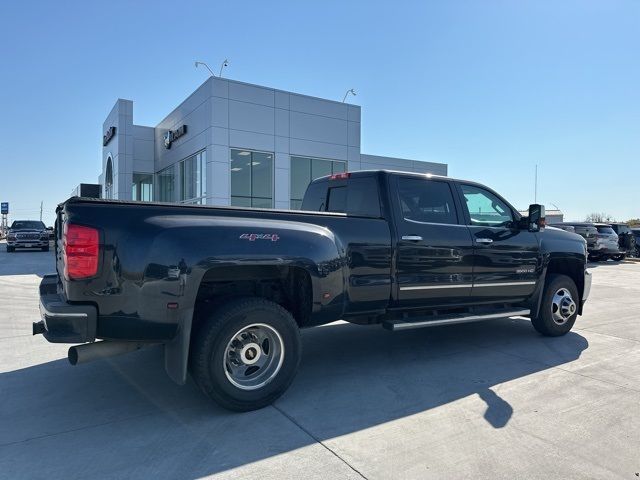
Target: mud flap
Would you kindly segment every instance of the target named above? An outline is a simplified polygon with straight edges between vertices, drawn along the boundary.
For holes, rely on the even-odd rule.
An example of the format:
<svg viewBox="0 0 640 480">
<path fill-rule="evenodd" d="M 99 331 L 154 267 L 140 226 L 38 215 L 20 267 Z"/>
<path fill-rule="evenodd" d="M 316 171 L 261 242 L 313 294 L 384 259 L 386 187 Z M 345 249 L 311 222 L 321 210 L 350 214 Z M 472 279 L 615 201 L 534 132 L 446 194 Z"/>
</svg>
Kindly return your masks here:
<svg viewBox="0 0 640 480">
<path fill-rule="evenodd" d="M 544 267 L 535 290 L 531 297 L 530 306 L 530 313 L 529 318 L 536 318 L 539 314 L 546 281 L 547 268 Z"/>
<path fill-rule="evenodd" d="M 164 344 L 165 369 L 168 376 L 177 384 L 182 385 L 186 383 L 190 341 L 191 330 L 193 314 L 194 309 L 184 309 L 186 310 L 175 311 L 179 325 L 178 332 L 172 341 Z"/>
</svg>

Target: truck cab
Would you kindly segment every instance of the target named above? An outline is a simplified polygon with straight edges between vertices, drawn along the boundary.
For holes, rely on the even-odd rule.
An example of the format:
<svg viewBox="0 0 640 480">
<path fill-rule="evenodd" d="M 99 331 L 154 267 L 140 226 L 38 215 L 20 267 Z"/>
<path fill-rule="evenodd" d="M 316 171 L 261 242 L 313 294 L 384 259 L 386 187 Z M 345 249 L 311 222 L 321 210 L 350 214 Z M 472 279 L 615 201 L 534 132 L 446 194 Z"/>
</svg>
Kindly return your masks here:
<svg viewBox="0 0 640 480">
<path fill-rule="evenodd" d="M 458 308 L 462 306 L 501 305 L 536 307 L 532 300 L 548 269 L 568 268 L 580 289 L 584 290 L 585 243 L 579 236 L 553 228 L 547 229 L 521 216 L 516 209 L 492 189 L 477 183 L 436 176 L 401 172 L 355 172 L 339 174 L 316 180 L 309 187 L 302 203 L 302 210 L 344 213 L 348 215 L 386 218 L 390 231 L 392 256 L 388 295 L 387 313 L 417 311 L 428 309 Z M 363 279 L 349 279 L 349 285 Z"/>
</svg>

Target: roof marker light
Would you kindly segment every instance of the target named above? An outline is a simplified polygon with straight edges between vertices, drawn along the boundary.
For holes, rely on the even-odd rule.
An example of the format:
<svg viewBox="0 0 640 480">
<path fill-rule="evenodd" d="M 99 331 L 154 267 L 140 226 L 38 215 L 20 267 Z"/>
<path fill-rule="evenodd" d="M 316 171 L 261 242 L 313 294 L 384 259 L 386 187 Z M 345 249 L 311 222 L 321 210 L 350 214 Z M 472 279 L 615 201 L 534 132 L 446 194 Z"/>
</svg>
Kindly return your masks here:
<svg viewBox="0 0 640 480">
<path fill-rule="evenodd" d="M 334 174 L 329 177 L 331 181 L 332 180 L 336 180 L 347 179 L 350 177 L 350 172 L 344 172 L 340 173 Z"/>
</svg>

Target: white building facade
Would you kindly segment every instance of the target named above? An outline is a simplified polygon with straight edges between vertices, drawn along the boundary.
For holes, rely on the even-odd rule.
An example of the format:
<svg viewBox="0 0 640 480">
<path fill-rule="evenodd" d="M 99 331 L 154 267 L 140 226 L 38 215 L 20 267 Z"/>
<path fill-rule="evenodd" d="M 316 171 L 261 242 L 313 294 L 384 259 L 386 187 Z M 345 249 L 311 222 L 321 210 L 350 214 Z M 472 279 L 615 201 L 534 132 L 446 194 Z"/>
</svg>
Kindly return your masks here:
<svg viewBox="0 0 640 480">
<path fill-rule="evenodd" d="M 99 180 L 104 198 L 262 207 L 284 209 L 299 208 L 306 186 L 315 178 L 334 173 L 367 169 L 389 169 L 447 175 L 446 164 L 362 154 L 360 148 L 361 110 L 359 106 L 327 100 L 216 77 L 212 76 L 155 127 L 136 125 L 133 121 L 133 101 L 121 99 L 117 101 L 104 123 L 102 170 Z"/>
</svg>

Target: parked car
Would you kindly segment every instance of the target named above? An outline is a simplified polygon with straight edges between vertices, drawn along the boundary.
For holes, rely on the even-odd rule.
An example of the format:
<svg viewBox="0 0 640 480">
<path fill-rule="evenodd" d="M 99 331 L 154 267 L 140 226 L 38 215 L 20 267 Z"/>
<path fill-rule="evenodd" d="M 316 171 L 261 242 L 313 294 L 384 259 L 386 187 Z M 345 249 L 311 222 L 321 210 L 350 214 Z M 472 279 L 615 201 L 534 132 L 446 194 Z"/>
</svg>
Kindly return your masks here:
<svg viewBox="0 0 640 480">
<path fill-rule="evenodd" d="M 640 228 L 631 228 L 632 233 L 634 236 L 636 247 L 636 251 L 635 256 L 640 259 Z"/>
<path fill-rule="evenodd" d="M 53 227 L 46 227 L 47 233 L 48 231 L 49 239 L 49 240 L 53 240 L 55 238 L 54 229 Z"/>
<path fill-rule="evenodd" d="M 550 337 L 569 333 L 591 290 L 591 276 L 586 267 L 586 242 L 579 236 L 554 228 L 544 229 L 544 206 L 532 205 L 525 217 L 495 192 L 481 184 L 430 175 L 380 171 L 335 174 L 310 183 L 299 211 L 147 203 L 71 198 L 57 208 L 56 234 L 57 274 L 44 277 L 39 288 L 42 320 L 33 324 L 33 334 L 43 334 L 49 342 L 82 343 L 69 349 L 69 361 L 73 364 L 132 351 L 148 344 L 164 344 L 165 370 L 176 383 L 185 384 L 188 369 L 203 392 L 226 408 L 243 411 L 264 407 L 280 396 L 292 382 L 301 357 L 300 329 L 342 320 L 362 325 L 379 324 L 392 331 L 528 315 L 537 331 Z"/>
<path fill-rule="evenodd" d="M 636 237 L 629 226 L 624 223 L 612 223 L 611 227 L 615 232 L 618 236 L 618 243 L 620 251 L 628 255 L 635 255 L 637 246 Z"/>
<path fill-rule="evenodd" d="M 39 248 L 45 251 L 49 251 L 49 235 L 43 222 L 30 220 L 15 220 L 12 224 L 8 232 L 6 250 L 8 252 L 14 252 L 16 248 Z"/>
<path fill-rule="evenodd" d="M 554 225 L 549 225 L 572 233 L 576 233 L 575 227 L 570 225 L 556 224 L 552 224 Z"/>
<path fill-rule="evenodd" d="M 589 255 L 589 258 L 592 258 L 594 254 L 602 248 L 597 241 L 598 230 L 594 224 L 590 222 L 564 222 L 562 223 L 553 224 L 554 227 L 563 229 L 567 227 L 573 228 L 574 232 L 584 238 L 586 242 Z"/>
<path fill-rule="evenodd" d="M 609 259 L 622 260 L 625 256 L 624 252 L 621 252 L 618 246 L 618 237 L 609 224 L 586 222 L 565 222 L 552 225 L 559 228 L 567 226 L 573 226 L 576 233 L 583 237 L 587 242 L 587 246 L 590 260 L 595 262 L 600 261 L 605 261 Z"/>
<path fill-rule="evenodd" d="M 598 223 L 594 223 L 594 226 L 598 229 L 597 242 L 600 248 L 594 255 L 593 261 L 596 261 L 612 259 L 618 261 L 624 259 L 625 253 L 620 251 L 619 246 L 619 241 L 618 236 L 611 226 L 610 224 Z"/>
</svg>

